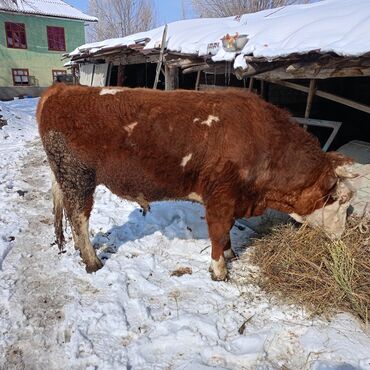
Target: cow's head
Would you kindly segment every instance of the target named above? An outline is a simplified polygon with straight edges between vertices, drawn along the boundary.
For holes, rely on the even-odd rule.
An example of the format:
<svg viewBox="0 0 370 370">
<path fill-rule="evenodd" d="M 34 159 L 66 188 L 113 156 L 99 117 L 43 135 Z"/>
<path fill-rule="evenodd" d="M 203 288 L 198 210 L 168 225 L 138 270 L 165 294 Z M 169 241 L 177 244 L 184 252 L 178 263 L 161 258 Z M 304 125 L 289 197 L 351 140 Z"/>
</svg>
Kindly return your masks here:
<svg viewBox="0 0 370 370">
<path fill-rule="evenodd" d="M 355 192 L 348 179 L 358 176 L 351 172 L 350 165 L 353 161 L 347 157 L 335 152 L 326 154 L 330 160 L 331 164 L 331 170 L 327 173 L 323 173 L 319 182 L 321 187 L 322 196 L 317 201 L 315 209 L 312 213 L 303 216 L 293 213 L 291 215 L 297 222 L 306 222 L 312 226 L 322 228 L 330 238 L 340 238 L 344 231 L 347 217 L 347 211 Z"/>
</svg>

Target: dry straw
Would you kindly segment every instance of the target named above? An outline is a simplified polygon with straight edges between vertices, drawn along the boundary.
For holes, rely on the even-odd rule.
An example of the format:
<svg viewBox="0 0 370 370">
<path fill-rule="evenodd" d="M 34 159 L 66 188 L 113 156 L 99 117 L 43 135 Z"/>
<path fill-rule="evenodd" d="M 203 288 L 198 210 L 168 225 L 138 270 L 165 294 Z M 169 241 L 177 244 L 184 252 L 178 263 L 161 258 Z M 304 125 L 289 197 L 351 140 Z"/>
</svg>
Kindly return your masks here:
<svg viewBox="0 0 370 370">
<path fill-rule="evenodd" d="M 369 320 L 370 306 L 370 221 L 363 218 L 352 217 L 349 221 L 346 231 L 340 240 L 332 241 L 326 237 L 322 231 L 312 229 L 306 225 L 298 228 L 290 224 L 276 227 L 269 234 L 253 240 L 251 254 L 247 257 L 250 261 L 260 268 L 259 285 L 268 292 L 277 294 L 279 298 L 285 302 L 302 305 L 315 314 L 330 314 L 342 311 L 351 312 L 367 324 Z"/>
</svg>

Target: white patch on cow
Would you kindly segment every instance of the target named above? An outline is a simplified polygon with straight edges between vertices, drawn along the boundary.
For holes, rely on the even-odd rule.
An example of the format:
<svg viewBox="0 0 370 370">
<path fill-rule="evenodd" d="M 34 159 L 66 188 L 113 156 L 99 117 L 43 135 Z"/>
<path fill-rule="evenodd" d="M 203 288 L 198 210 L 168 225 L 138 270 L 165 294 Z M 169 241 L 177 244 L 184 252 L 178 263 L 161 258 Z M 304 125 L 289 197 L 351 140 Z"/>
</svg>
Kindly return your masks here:
<svg viewBox="0 0 370 370">
<path fill-rule="evenodd" d="M 209 115 L 207 119 L 207 120 L 201 122 L 202 125 L 206 125 L 210 127 L 211 127 L 214 122 L 216 123 L 220 121 L 219 117 L 211 115 Z"/>
<path fill-rule="evenodd" d="M 201 203 L 203 203 L 203 201 L 202 197 L 198 194 L 194 192 L 191 193 L 186 197 L 187 199 Z"/>
<path fill-rule="evenodd" d="M 235 254 L 231 248 L 230 248 L 226 250 L 224 250 L 224 256 L 226 260 L 230 260 L 234 258 L 235 258 Z"/>
<path fill-rule="evenodd" d="M 328 236 L 333 239 L 337 239 L 341 237 L 345 229 L 345 225 L 347 217 L 347 210 L 350 204 L 351 200 L 355 194 L 354 190 L 347 180 L 340 180 L 337 186 L 336 192 L 337 200 L 333 203 L 316 210 L 311 215 L 301 216 L 294 213 L 290 215 L 292 218 L 301 223 L 306 222 L 313 227 L 317 227 L 323 229 Z"/>
<path fill-rule="evenodd" d="M 343 166 L 338 166 L 335 168 L 335 172 L 338 177 L 343 179 L 348 178 L 354 178 L 358 176 L 358 175 L 353 173 L 350 166 L 348 165 L 341 165 Z"/>
<path fill-rule="evenodd" d="M 115 95 L 115 94 L 123 91 L 123 89 L 117 88 L 103 88 L 100 92 L 99 96 L 100 95 Z"/>
<path fill-rule="evenodd" d="M 212 258 L 211 267 L 212 271 L 213 271 L 215 281 L 216 280 L 225 280 L 227 276 L 227 269 L 225 261 L 225 258 L 222 256 L 221 255 L 218 261 L 213 259 Z"/>
<path fill-rule="evenodd" d="M 194 118 L 193 123 L 196 123 L 200 121 L 200 119 L 198 118 Z"/>
<path fill-rule="evenodd" d="M 137 126 L 138 122 L 134 122 L 130 124 L 125 126 L 124 129 L 128 134 L 129 137 L 133 132 L 134 128 Z"/>
<path fill-rule="evenodd" d="M 182 167 L 185 167 L 189 161 L 190 161 L 192 157 L 192 153 L 190 153 L 190 154 L 184 157 L 183 158 L 181 164 Z"/>
</svg>

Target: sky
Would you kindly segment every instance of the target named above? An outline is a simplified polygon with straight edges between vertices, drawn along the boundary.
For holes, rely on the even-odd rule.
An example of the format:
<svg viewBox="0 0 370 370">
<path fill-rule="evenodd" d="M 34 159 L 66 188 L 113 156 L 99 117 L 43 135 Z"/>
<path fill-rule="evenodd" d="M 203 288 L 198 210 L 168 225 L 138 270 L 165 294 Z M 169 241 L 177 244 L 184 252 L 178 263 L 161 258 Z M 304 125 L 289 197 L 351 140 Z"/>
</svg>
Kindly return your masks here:
<svg viewBox="0 0 370 370">
<path fill-rule="evenodd" d="M 182 19 L 182 0 L 153 0 L 156 6 L 157 18 L 158 25 L 177 20 Z M 63 0 L 71 5 L 87 13 L 88 7 L 88 0 Z M 185 6 L 187 18 L 192 16 L 189 5 Z M 189 4 L 189 1 L 190 0 L 185 0 L 184 3 Z"/>
</svg>

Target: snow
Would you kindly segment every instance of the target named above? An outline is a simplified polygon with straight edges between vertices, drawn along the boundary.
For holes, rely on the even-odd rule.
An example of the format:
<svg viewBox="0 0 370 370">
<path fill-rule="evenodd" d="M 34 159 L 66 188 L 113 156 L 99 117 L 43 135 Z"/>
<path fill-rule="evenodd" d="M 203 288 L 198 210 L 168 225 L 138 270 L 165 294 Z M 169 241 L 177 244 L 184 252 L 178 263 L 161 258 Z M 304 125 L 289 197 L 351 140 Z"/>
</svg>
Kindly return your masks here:
<svg viewBox="0 0 370 370">
<path fill-rule="evenodd" d="M 118 198 L 103 187 L 99 187 L 95 196 L 96 201 L 90 227 L 92 240 L 105 264 L 96 274 L 87 274 L 69 238 L 65 254 L 58 254 L 56 246 L 50 246 L 54 239 L 50 189 L 49 171 L 38 135 L 34 115 L 37 99 L 24 99 L 0 104 L 1 113 L 9 122 L 0 131 L 0 364 L 1 369 L 150 369 L 297 369 L 370 369 L 370 331 L 349 314 L 339 314 L 329 321 L 324 318 L 312 318 L 299 307 L 277 305 L 254 285 L 251 276 L 257 272 L 255 267 L 241 264 L 240 260 L 232 261 L 230 282 L 213 282 L 208 273 L 210 246 L 202 206 L 188 202 L 161 202 L 152 204 L 152 210 L 145 218 L 136 204 Z M 234 227 L 232 231 L 232 243 L 238 254 L 249 252 L 244 246 L 251 232 Z M 193 273 L 177 277 L 170 274 L 179 267 L 190 267 Z M 19 190 L 28 191 L 21 196 Z"/>
<path fill-rule="evenodd" d="M 232 61 L 236 58 L 234 67 L 246 68 L 243 56 L 250 55 L 272 59 L 296 53 L 304 54 L 313 51 L 324 53 L 333 52 L 339 55 L 348 56 L 358 56 L 368 53 L 370 49 L 368 39 L 370 32 L 370 2 L 366 0 L 326 0 L 310 4 L 285 6 L 277 9 L 271 9 L 251 14 L 246 14 L 239 17 L 182 20 L 168 24 L 167 50 L 204 56 L 211 52 L 214 61 Z M 149 38 L 149 42 L 144 48 L 149 49 L 157 47 L 161 44 L 164 26 L 146 32 L 142 32 L 122 38 L 111 39 L 99 42 L 82 45 L 69 54 L 73 57 L 87 51 L 92 54 L 108 48 L 132 45 L 138 40 Z M 223 51 L 221 39 L 227 34 L 233 35 L 237 33 L 248 35 L 249 40 L 243 49 L 239 53 Z M 215 43 L 219 45 L 210 49 L 208 45 Z"/>
<path fill-rule="evenodd" d="M 28 1 L 21 0 L 17 0 L 15 4 L 13 1 L 4 2 L 0 2 L 0 11 L 12 11 L 28 14 L 33 14 L 66 18 L 81 20 L 86 21 L 95 22 L 99 20 L 96 17 L 90 16 L 77 9 L 72 6 L 61 0 L 26 0 Z"/>
</svg>

